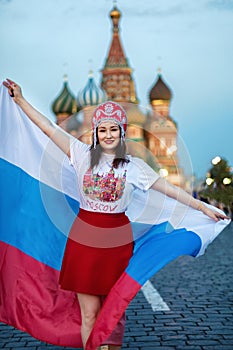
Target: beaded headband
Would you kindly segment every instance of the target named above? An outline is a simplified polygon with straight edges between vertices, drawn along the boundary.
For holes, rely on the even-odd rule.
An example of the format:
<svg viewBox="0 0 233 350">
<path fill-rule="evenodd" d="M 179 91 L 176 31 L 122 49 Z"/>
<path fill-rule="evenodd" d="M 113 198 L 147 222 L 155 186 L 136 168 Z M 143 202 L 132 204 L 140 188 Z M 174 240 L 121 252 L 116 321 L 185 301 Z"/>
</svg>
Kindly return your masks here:
<svg viewBox="0 0 233 350">
<path fill-rule="evenodd" d="M 119 104 L 110 100 L 99 105 L 95 110 L 93 114 L 92 123 L 93 132 L 94 138 L 94 148 L 96 148 L 97 140 L 97 128 L 100 124 L 101 123 L 105 121 L 112 121 L 119 125 L 121 129 L 121 140 L 123 141 L 125 138 L 125 134 L 127 127 L 127 118 L 126 113 L 122 106 Z"/>
</svg>

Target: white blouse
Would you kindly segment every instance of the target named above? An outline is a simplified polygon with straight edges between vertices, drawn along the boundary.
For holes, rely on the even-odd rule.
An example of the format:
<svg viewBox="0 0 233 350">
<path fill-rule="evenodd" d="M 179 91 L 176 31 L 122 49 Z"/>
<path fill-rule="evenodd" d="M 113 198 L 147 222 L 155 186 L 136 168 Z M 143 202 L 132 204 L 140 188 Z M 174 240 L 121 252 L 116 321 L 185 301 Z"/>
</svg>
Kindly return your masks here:
<svg viewBox="0 0 233 350">
<path fill-rule="evenodd" d="M 71 141 L 70 150 L 70 163 L 74 168 L 78 178 L 78 189 L 81 208 L 89 211 L 107 213 L 117 213 L 126 211 L 127 207 L 131 200 L 133 191 L 138 188 L 144 191 L 148 190 L 155 181 L 159 178 L 158 174 L 141 159 L 136 157 L 128 156 L 129 162 L 121 166 L 121 165 L 116 169 L 112 167 L 113 155 L 102 153 L 99 164 L 91 170 L 90 165 L 90 146 L 79 141 L 80 140 Z"/>
</svg>

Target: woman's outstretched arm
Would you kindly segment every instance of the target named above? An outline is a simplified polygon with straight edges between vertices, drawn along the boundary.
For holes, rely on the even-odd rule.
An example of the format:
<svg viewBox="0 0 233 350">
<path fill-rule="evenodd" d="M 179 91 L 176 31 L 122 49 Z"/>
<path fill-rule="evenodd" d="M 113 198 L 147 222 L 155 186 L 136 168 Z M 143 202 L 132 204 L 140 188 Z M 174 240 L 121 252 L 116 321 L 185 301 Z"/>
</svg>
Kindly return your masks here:
<svg viewBox="0 0 233 350">
<path fill-rule="evenodd" d="M 228 219 L 230 218 L 218 212 L 209 208 L 202 203 L 201 201 L 194 198 L 188 193 L 182 189 L 173 185 L 164 179 L 163 178 L 159 178 L 151 187 L 153 189 L 163 193 L 168 196 L 184 204 L 193 208 L 201 211 L 206 215 L 213 219 L 213 220 L 218 221 L 221 219 Z"/>
<path fill-rule="evenodd" d="M 37 110 L 23 97 L 22 92 L 20 86 L 10 79 L 6 79 L 2 84 L 7 88 L 10 95 L 28 117 L 33 122 L 57 145 L 62 151 L 70 157 L 70 141 L 72 136 L 66 132 L 61 128 L 57 125 L 51 121 Z"/>
</svg>

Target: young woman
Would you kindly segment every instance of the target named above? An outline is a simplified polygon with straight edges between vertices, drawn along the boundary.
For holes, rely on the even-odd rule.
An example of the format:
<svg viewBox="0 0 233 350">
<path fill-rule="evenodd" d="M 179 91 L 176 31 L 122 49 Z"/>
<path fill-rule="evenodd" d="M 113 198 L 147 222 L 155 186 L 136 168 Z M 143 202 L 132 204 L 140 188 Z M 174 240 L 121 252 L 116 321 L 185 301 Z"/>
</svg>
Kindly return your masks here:
<svg viewBox="0 0 233 350">
<path fill-rule="evenodd" d="M 124 214 L 131 199 L 133 191 L 138 188 L 144 191 L 151 189 L 161 192 L 188 206 L 201 211 L 209 217 L 216 221 L 227 218 L 225 215 L 207 207 L 184 191 L 168 183 L 165 179 L 161 178 L 144 162 L 140 159 L 126 155 L 125 136 L 127 125 L 127 117 L 123 108 L 117 103 L 109 101 L 98 106 L 94 112 L 92 121 L 93 133 L 93 142 L 91 146 L 84 144 L 71 136 L 44 116 L 28 103 L 22 95 L 21 88 L 9 78 L 3 83 L 14 100 L 25 113 L 68 157 L 77 174 L 80 200 L 80 211 L 71 229 L 67 243 L 60 275 L 60 284 L 62 289 L 76 291 L 81 310 L 82 322 L 81 333 L 84 349 L 105 298 L 126 267 L 133 252 L 133 240 L 129 218 Z M 124 316 L 104 345 L 109 349 L 116 350 L 121 348 L 124 328 Z"/>
</svg>

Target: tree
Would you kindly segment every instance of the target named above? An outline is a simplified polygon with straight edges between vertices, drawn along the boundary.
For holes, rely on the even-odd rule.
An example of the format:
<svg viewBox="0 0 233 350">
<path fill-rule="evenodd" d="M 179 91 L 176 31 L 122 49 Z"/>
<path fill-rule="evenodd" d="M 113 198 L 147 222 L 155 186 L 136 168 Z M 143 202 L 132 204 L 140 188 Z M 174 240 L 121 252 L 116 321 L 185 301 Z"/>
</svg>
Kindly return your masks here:
<svg viewBox="0 0 233 350">
<path fill-rule="evenodd" d="M 214 200 L 221 206 L 225 206 L 230 214 L 232 212 L 233 200 L 233 174 L 230 167 L 225 159 L 219 157 L 215 157 L 212 161 L 213 166 L 209 170 L 208 172 L 204 189 L 200 192 L 200 196 L 210 201 Z"/>
</svg>

